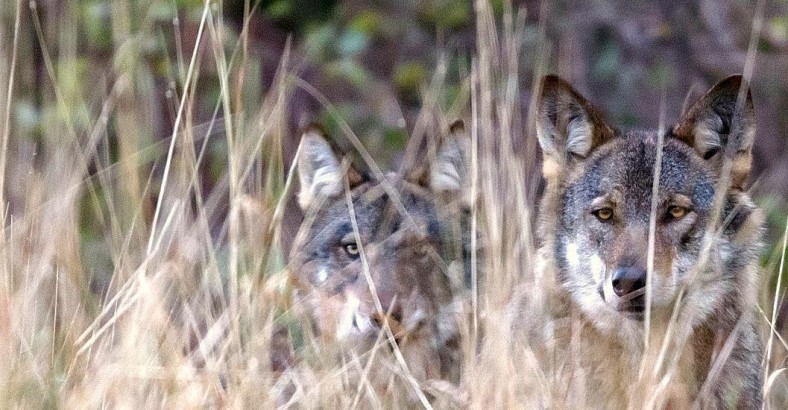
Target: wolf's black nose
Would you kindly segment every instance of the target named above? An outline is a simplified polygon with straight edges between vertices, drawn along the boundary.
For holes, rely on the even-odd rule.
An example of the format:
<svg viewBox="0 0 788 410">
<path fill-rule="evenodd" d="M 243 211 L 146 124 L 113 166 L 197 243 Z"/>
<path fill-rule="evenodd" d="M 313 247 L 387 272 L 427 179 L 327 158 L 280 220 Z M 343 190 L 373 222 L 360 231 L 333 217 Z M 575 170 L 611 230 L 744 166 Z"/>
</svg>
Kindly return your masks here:
<svg viewBox="0 0 788 410">
<path fill-rule="evenodd" d="M 620 297 L 631 293 L 646 287 L 646 271 L 642 269 L 634 267 L 620 267 L 613 273 L 612 284 L 614 292 Z"/>
</svg>

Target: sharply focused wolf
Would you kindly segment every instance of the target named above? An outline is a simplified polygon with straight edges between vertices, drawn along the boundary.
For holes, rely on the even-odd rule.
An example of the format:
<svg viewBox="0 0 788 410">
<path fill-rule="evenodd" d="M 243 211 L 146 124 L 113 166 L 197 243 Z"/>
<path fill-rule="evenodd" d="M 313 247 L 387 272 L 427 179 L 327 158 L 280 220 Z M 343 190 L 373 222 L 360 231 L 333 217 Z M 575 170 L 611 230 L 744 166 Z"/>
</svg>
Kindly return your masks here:
<svg viewBox="0 0 788 410">
<path fill-rule="evenodd" d="M 728 78 L 712 88 L 683 114 L 682 120 L 659 135 L 658 131 L 622 132 L 606 124 L 598 111 L 567 83 L 554 75 L 543 79 L 538 111 L 537 134 L 544 158 L 543 172 L 547 185 L 540 212 L 540 265 L 547 278 L 553 278 L 554 347 L 560 351 L 549 359 L 566 378 L 565 397 L 596 407 L 611 408 L 642 407 L 760 408 L 761 399 L 761 343 L 755 324 L 756 297 L 759 280 L 757 260 L 764 216 L 744 191 L 750 170 L 755 129 L 753 104 L 749 88 L 740 75 Z"/>
<path fill-rule="evenodd" d="M 390 377 L 398 372 L 385 370 L 398 367 L 392 351 L 398 349 L 409 371 L 417 381 L 456 379 L 458 370 L 458 291 L 462 291 L 468 256 L 469 234 L 466 223 L 468 211 L 468 137 L 459 121 L 431 149 L 432 154 L 418 165 L 396 173 L 365 175 L 339 157 L 320 129 L 313 127 L 303 134 L 298 162 L 298 172 L 301 186 L 298 200 L 306 216 L 301 231 L 295 241 L 289 267 L 295 287 L 295 306 L 310 318 L 318 335 L 330 346 L 338 347 L 348 358 L 359 357 L 364 364 L 376 340 L 379 345 L 375 355 L 384 362 L 373 366 L 371 378 Z M 384 332 L 386 324 L 391 332 Z"/>
</svg>

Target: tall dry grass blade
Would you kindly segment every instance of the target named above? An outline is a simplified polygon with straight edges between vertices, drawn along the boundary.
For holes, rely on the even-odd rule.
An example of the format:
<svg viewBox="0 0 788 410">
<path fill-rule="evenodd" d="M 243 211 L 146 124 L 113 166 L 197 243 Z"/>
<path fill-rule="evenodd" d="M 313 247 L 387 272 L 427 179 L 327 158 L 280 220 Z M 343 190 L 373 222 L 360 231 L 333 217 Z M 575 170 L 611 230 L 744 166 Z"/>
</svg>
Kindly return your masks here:
<svg viewBox="0 0 788 410">
<path fill-rule="evenodd" d="M 783 235 L 782 242 L 783 242 L 782 249 L 775 287 L 773 298 L 773 303 L 770 324 L 769 336 L 766 345 L 766 352 L 764 360 L 764 379 L 768 377 L 770 370 L 771 358 L 775 334 L 779 337 L 777 333 L 780 330 L 774 328 L 774 324 L 777 323 L 777 318 L 779 311 L 780 292 L 782 288 L 782 279 L 784 272 L 787 250 L 788 252 L 788 218 L 786 218 L 786 224 Z"/>
<path fill-rule="evenodd" d="M 648 350 L 650 341 L 651 321 L 652 283 L 654 272 L 654 263 L 656 239 L 657 212 L 660 205 L 659 196 L 659 189 L 662 166 L 663 147 L 666 130 L 665 122 L 666 100 L 666 96 L 664 87 L 661 96 L 659 120 L 657 135 L 655 162 L 652 177 L 651 205 L 649 219 L 648 234 L 647 257 L 647 266 L 645 300 L 644 327 L 644 348 Z M 641 364 L 640 374 L 642 377 L 646 364 L 645 362 Z"/>
<path fill-rule="evenodd" d="M 153 249 L 153 245 L 156 240 L 156 230 L 168 182 L 178 135 L 180 127 L 184 114 L 184 108 L 186 104 L 188 91 L 192 76 L 195 71 L 195 67 L 207 19 L 209 15 L 210 4 L 207 0 L 204 5 L 199 27 L 195 42 L 194 48 L 187 73 L 186 81 L 184 84 L 184 94 L 181 99 L 170 139 L 170 144 L 165 162 L 161 185 L 151 227 L 146 253 L 150 255 Z"/>
<path fill-rule="evenodd" d="M 474 200 L 471 207 L 471 308 L 472 322 L 470 336 L 466 348 L 467 354 L 474 352 L 479 344 L 479 291 L 478 252 L 478 238 L 476 234 L 478 230 L 479 210 L 478 201 Z M 471 188 L 472 198 L 477 198 L 480 192 L 479 179 L 479 168 L 478 164 L 479 158 L 479 125 L 477 71 L 474 63 L 472 63 L 471 72 L 471 179 Z M 469 374 L 475 374 L 475 360 L 467 360 Z"/>
<path fill-rule="evenodd" d="M 2 141 L 0 144 L 0 208 L 5 214 L 5 193 L 6 165 L 8 154 L 8 145 L 10 136 L 11 124 L 11 111 L 14 89 L 19 42 L 19 35 L 21 23 L 21 16 L 22 0 L 17 0 L 14 21 L 14 27 L 11 54 L 11 60 L 8 72 L 5 109 L 3 122 Z M 5 229 L 0 234 L 0 250 L 5 251 L 6 238 Z M 7 258 L 3 257 L 4 262 Z"/>
</svg>

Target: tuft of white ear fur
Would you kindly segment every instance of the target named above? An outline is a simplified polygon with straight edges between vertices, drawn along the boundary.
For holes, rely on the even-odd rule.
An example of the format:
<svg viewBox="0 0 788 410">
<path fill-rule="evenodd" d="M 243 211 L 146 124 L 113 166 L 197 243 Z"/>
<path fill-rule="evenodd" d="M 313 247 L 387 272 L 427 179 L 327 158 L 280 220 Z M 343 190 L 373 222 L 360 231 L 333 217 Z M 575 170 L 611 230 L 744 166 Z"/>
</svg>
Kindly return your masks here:
<svg viewBox="0 0 788 410">
<path fill-rule="evenodd" d="M 441 144 L 429 167 L 429 187 L 436 192 L 460 192 L 464 190 L 469 191 L 470 185 L 469 155 L 470 151 L 470 139 L 467 134 L 461 121 L 457 121 L 451 126 L 449 135 L 441 141 Z"/>
<path fill-rule="evenodd" d="M 551 179 L 563 173 L 570 159 L 581 159 L 586 157 L 598 146 L 611 138 L 613 134 L 613 130 L 605 124 L 598 112 L 575 90 L 566 81 L 556 76 L 550 75 L 543 78 L 541 93 L 538 105 L 538 114 L 536 124 L 536 131 L 539 144 L 544 154 L 543 173 L 546 178 Z"/>
<path fill-rule="evenodd" d="M 331 197 L 341 194 L 343 187 L 343 174 L 341 165 L 333 150 L 320 131 L 313 129 L 309 129 L 302 136 L 298 160 L 298 173 L 301 187 L 298 196 L 298 204 L 303 209 L 307 209 L 318 197 Z"/>
<path fill-rule="evenodd" d="M 673 127 L 673 136 L 690 146 L 718 172 L 722 171 L 723 156 L 732 161 L 731 178 L 731 188 L 743 189 L 752 167 L 752 148 L 755 137 L 755 118 L 752 96 L 747 82 L 740 74 L 726 78 L 713 87 L 685 113 L 682 119 Z"/>
<path fill-rule="evenodd" d="M 579 110 L 578 106 L 573 106 L 567 101 L 558 101 L 555 105 L 541 107 L 545 110 L 539 115 L 544 115 L 537 124 L 536 130 L 538 140 L 542 149 L 546 154 L 562 160 L 569 154 L 584 157 L 591 151 L 594 131 L 587 114 Z M 549 120 L 550 117 L 556 117 L 560 123 L 554 123 Z M 570 115 L 566 112 L 578 111 Z"/>
<path fill-rule="evenodd" d="M 693 129 L 695 136 L 695 147 L 698 152 L 702 154 L 713 151 L 719 151 L 723 149 L 722 139 L 718 130 L 722 130 L 724 126 L 722 118 L 716 115 L 713 115 L 697 123 Z"/>
<path fill-rule="evenodd" d="M 566 148 L 567 152 L 584 157 L 591 151 L 593 132 L 592 126 L 587 116 L 583 115 L 570 120 L 566 130 L 567 136 L 567 144 Z"/>
</svg>

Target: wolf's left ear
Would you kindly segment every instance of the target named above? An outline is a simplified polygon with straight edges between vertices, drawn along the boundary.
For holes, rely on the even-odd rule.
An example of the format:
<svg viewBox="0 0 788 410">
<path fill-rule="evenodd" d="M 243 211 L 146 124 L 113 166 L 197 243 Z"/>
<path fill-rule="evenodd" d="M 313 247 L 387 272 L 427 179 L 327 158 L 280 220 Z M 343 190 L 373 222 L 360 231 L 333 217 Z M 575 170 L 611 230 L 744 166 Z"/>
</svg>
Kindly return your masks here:
<svg viewBox="0 0 788 410">
<path fill-rule="evenodd" d="M 539 143 L 544 154 L 543 173 L 546 179 L 550 179 L 564 173 L 568 165 L 579 159 L 585 158 L 597 147 L 613 137 L 614 133 L 591 104 L 569 85 L 566 81 L 555 75 L 548 75 L 542 79 L 541 95 L 538 104 L 538 114 L 536 122 L 536 130 Z"/>
<path fill-rule="evenodd" d="M 755 136 L 755 119 L 752 97 L 747 83 L 740 74 L 727 78 L 716 85 L 689 109 L 682 119 L 673 129 L 673 136 L 694 148 L 698 155 L 711 163 L 718 172 L 722 171 L 723 156 L 732 161 L 731 177 L 731 188 L 743 189 L 749 175 L 752 163 L 752 148 Z"/>
<path fill-rule="evenodd" d="M 344 186 L 344 178 L 348 177 L 351 188 L 361 180 L 360 174 L 351 167 L 344 169 L 335 151 L 327 140 L 321 128 L 315 125 L 310 125 L 302 134 L 300 150 L 298 160 L 298 173 L 300 185 L 300 191 L 298 195 L 298 202 L 301 208 L 305 210 L 319 197 L 328 198 L 339 196 L 343 192 Z"/>
</svg>

